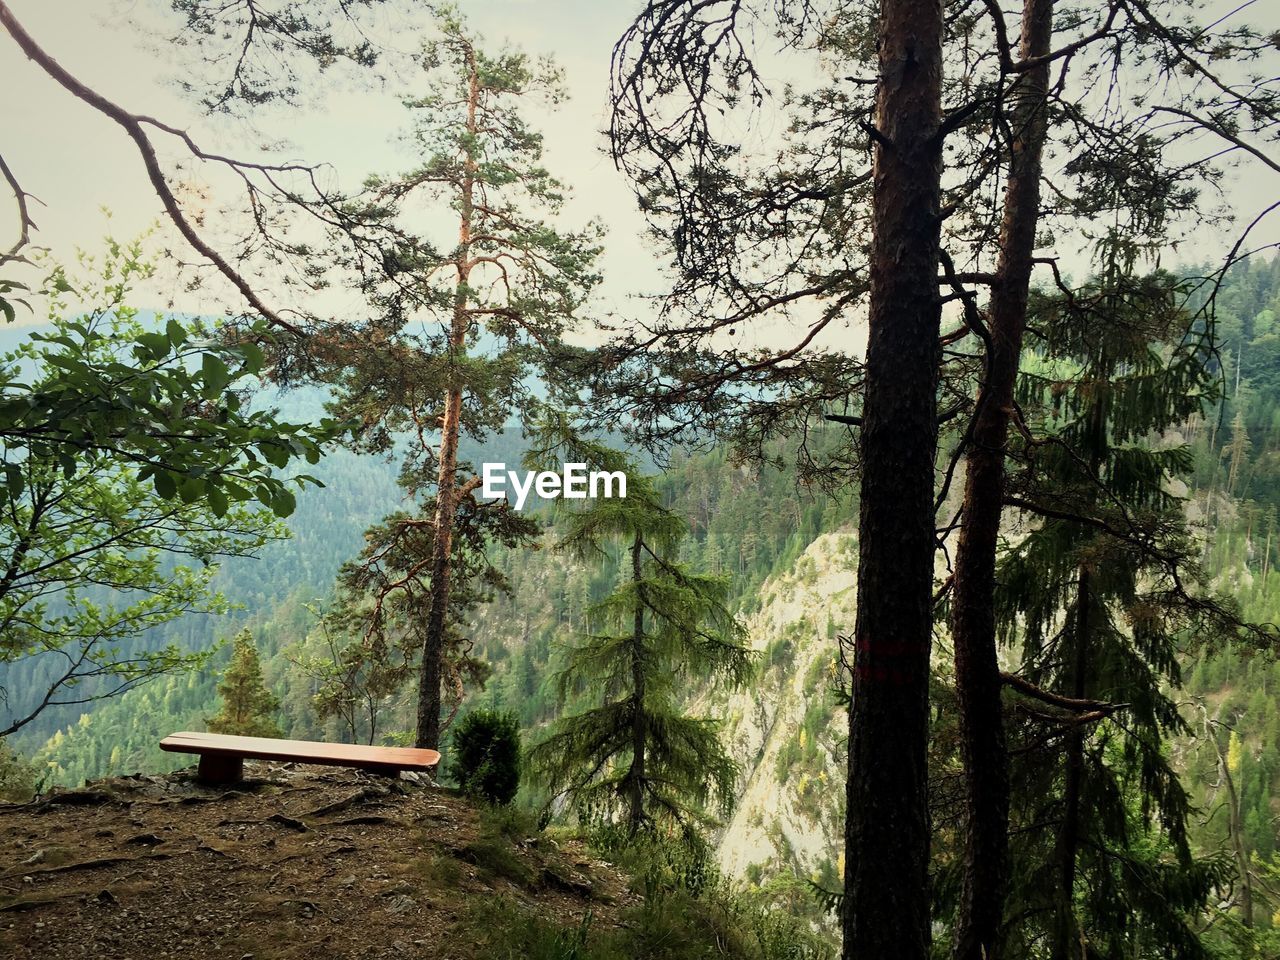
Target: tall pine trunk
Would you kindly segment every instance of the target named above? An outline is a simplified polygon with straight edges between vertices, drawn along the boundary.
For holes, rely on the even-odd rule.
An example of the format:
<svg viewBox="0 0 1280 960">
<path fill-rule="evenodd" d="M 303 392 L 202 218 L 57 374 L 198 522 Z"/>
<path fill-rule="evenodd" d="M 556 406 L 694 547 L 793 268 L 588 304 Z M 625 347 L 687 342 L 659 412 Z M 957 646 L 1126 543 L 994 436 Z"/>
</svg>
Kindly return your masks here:
<svg viewBox="0 0 1280 960">
<path fill-rule="evenodd" d="M 926 960 L 930 944 L 927 783 L 928 696 L 935 533 L 934 507 L 940 303 L 937 285 L 940 227 L 942 16 L 941 0 L 882 0 L 880 16 L 869 331 L 861 439 L 862 469 L 855 665 L 850 709 L 842 953 L 846 959 Z"/>
<path fill-rule="evenodd" d="M 954 569 L 952 623 L 962 754 L 964 759 L 966 827 L 963 880 L 953 948 L 954 960 L 996 960 L 1000 954 L 1000 931 L 1009 870 L 1008 850 L 1009 774 L 1002 709 L 994 608 L 996 559 L 1005 484 L 1005 449 L 1022 346 L 1039 211 L 1041 157 L 1047 129 L 1045 100 L 1049 81 L 1048 62 L 1021 74 L 1012 88 L 1010 168 L 1005 192 L 998 259 L 991 296 L 985 375 L 979 391 L 967 455 L 962 519 Z M 1024 0 L 1019 54 L 1025 60 L 1048 54 L 1052 32 L 1053 0 Z"/>
<path fill-rule="evenodd" d="M 462 402 L 461 387 L 452 386 L 446 391 L 442 415 L 431 567 L 431 596 L 420 667 L 415 746 L 422 748 L 439 747 L 443 670 L 448 621 L 453 533 L 458 503 L 456 476 Z M 470 72 L 467 122 L 468 144 L 461 190 L 458 247 L 456 263 L 457 278 L 450 329 L 449 350 L 455 358 L 465 350 L 469 321 L 467 285 L 471 267 L 472 222 L 474 213 L 474 189 L 477 163 L 473 151 L 477 128 L 477 112 L 480 90 L 474 53 L 467 58 Z"/>
<path fill-rule="evenodd" d="M 1069 960 L 1080 955 L 1079 933 L 1075 913 L 1074 894 L 1081 838 L 1085 768 L 1084 748 L 1086 733 L 1084 726 L 1076 725 L 1067 734 L 1065 746 L 1063 800 L 1063 816 L 1059 831 L 1057 850 L 1059 881 L 1058 901 L 1050 953 L 1051 960 Z M 1092 633 L 1096 629 L 1091 616 L 1094 603 L 1091 568 L 1082 562 L 1078 568 L 1075 626 L 1069 696 L 1080 701 L 1092 692 L 1088 674 L 1092 652 Z M 1088 412 L 1087 448 L 1089 452 L 1088 475 L 1095 483 L 1101 483 L 1099 473 L 1105 460 L 1108 442 L 1108 404 L 1105 396 L 1097 396 Z M 1100 369 L 1107 369 L 1103 359 L 1099 364 Z"/>
</svg>

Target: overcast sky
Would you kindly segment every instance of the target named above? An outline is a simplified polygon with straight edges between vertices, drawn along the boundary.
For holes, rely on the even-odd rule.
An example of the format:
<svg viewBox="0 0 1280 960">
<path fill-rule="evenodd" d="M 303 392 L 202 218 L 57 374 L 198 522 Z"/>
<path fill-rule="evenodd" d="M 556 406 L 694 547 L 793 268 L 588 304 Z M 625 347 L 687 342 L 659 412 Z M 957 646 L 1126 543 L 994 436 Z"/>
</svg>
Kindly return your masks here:
<svg viewBox="0 0 1280 960">
<path fill-rule="evenodd" d="M 627 304 L 632 293 L 654 291 L 661 278 L 642 236 L 643 225 L 627 185 L 603 151 L 610 49 L 630 20 L 636 4 L 628 0 L 463 0 L 461 7 L 489 41 L 509 40 L 532 54 L 553 54 L 564 71 L 572 102 L 561 110 L 539 112 L 533 119 L 546 135 L 548 167 L 575 191 L 565 214 L 566 225 L 578 225 L 595 216 L 609 227 L 604 263 L 604 300 L 612 310 Z M 65 260 L 76 246 L 97 251 L 108 228 L 119 239 L 131 238 L 164 216 L 162 206 L 149 187 L 136 150 L 121 129 L 52 82 L 5 37 L 0 37 L 0 129 L 4 130 L 4 155 L 26 189 L 47 204 L 33 207 L 40 243 Z M 252 158 L 255 141 L 242 126 L 207 118 L 169 82 L 179 66 L 177 59 L 147 48 L 139 27 L 173 25 L 154 16 L 159 0 L 8 0 L 10 7 L 38 42 L 79 78 L 130 111 L 154 115 L 186 129 L 206 144 Z M 367 172 L 403 169 L 407 164 L 394 139 L 409 115 L 398 101 L 401 83 L 383 91 L 342 89 L 338 88 L 324 101 L 275 118 L 270 132 L 287 137 L 293 144 L 286 157 L 333 163 L 345 183 L 357 183 Z M 182 289 L 170 283 L 147 294 L 160 300 L 183 299 Z M 163 160 L 180 160 L 181 150 L 157 136 Z M 207 309 L 208 303 L 183 302 L 189 309 Z M 110 226 L 100 211 L 105 206 L 113 212 Z M 402 32 L 396 39 L 414 45 Z M 217 184 L 217 173 L 204 174 Z"/>
<path fill-rule="evenodd" d="M 563 68 L 572 103 L 554 112 L 532 118 L 546 134 L 548 167 L 575 190 L 565 218 L 570 226 L 598 216 L 608 225 L 601 310 L 644 311 L 631 295 L 658 291 L 663 283 L 629 188 L 603 151 L 610 50 L 638 8 L 638 0 L 462 0 L 460 6 L 489 41 L 510 40 L 532 54 L 553 54 Z M 119 239 L 133 237 L 164 214 L 146 179 L 136 150 L 120 128 L 68 94 L 23 57 L 8 37 L 0 37 L 0 118 L 5 157 L 27 190 L 47 203 L 32 209 L 39 226 L 37 241 L 65 260 L 76 246 L 96 251 L 109 227 L 99 209 L 107 207 L 114 213 L 110 231 Z M 170 82 L 182 65 L 181 52 L 146 46 L 175 25 L 157 13 L 168 5 L 162 0 L 6 0 L 36 40 L 81 79 L 132 112 L 153 114 L 188 130 L 205 144 L 242 156 L 253 156 L 258 141 L 240 126 L 208 118 Z M 270 133 L 290 139 L 289 158 L 333 163 L 344 184 L 353 185 L 368 172 L 401 170 L 407 162 L 394 143 L 407 115 L 398 99 L 404 83 L 382 91 L 344 89 L 325 83 L 325 101 L 267 118 Z M 1235 183 L 1230 196 L 1246 221 L 1279 194 L 1280 176 L 1255 170 L 1248 181 Z M 208 311 L 212 303 L 186 293 L 168 273 L 155 287 L 136 298 L 138 305 Z M 408 51 L 420 36 L 409 20 L 389 24 L 385 34 Z M 1208 256 L 1228 245 L 1225 237 L 1206 236 L 1188 258 Z M 175 161 L 182 152 L 157 136 L 164 160 Z M 1280 240 L 1280 223 L 1257 233 L 1258 242 Z M 218 190 L 217 175 L 197 172 Z M 0 219 L 0 229 L 9 230 L 13 221 Z M 235 303 L 234 296 L 222 295 L 221 303 Z"/>
</svg>

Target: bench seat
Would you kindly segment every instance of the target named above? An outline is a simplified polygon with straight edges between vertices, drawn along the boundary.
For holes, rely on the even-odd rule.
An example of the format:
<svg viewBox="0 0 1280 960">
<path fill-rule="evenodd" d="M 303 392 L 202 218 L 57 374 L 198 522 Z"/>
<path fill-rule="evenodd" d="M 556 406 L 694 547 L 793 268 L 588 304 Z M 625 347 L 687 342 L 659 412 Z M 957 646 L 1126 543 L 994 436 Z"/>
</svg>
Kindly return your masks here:
<svg viewBox="0 0 1280 960">
<path fill-rule="evenodd" d="M 179 732 L 166 737 L 160 743 L 161 749 L 170 752 L 194 754 L 200 756 L 197 778 L 206 783 L 230 783 L 243 778 L 243 759 L 273 760 L 322 765 L 354 767 L 389 775 L 397 775 L 403 770 L 430 771 L 439 763 L 440 753 L 427 749 L 339 744 L 194 732 Z"/>
</svg>

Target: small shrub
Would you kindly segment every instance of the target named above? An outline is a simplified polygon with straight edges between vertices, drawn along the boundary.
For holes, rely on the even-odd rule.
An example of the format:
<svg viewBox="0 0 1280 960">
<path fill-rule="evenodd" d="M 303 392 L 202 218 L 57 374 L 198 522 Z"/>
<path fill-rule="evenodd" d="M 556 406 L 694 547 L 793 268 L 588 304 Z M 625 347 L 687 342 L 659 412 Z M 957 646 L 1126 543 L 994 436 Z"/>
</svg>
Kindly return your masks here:
<svg viewBox="0 0 1280 960">
<path fill-rule="evenodd" d="M 11 750 L 2 738 L 0 741 L 0 801 L 21 802 L 29 801 L 37 789 L 37 772 L 35 766 Z"/>
<path fill-rule="evenodd" d="M 501 805 L 510 803 L 518 791 L 521 768 L 521 738 L 518 720 L 514 713 L 478 709 L 462 718 L 453 732 L 449 773 L 464 793 Z"/>
</svg>

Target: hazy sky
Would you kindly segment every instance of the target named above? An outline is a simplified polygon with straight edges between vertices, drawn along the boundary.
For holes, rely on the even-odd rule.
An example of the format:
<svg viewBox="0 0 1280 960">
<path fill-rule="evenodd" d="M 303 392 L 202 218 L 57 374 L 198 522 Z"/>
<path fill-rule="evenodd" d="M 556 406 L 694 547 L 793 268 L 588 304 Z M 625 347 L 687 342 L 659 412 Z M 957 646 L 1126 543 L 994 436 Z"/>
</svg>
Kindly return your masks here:
<svg viewBox="0 0 1280 960">
<path fill-rule="evenodd" d="M 608 224 L 603 299 L 611 309 L 627 305 L 630 293 L 655 290 L 660 275 L 642 237 L 643 224 L 626 183 L 603 152 L 609 59 L 612 44 L 629 23 L 636 4 L 628 0 L 463 0 L 461 7 L 489 41 L 508 39 L 532 54 L 553 54 L 563 69 L 572 101 L 562 109 L 533 116 L 546 135 L 548 169 L 574 187 L 565 215 L 567 226 L 598 216 Z M 28 191 L 47 203 L 33 206 L 40 243 L 65 260 L 75 246 L 97 251 L 108 228 L 119 239 L 131 238 L 164 214 L 150 188 L 135 148 L 120 128 L 68 94 L 25 58 L 7 36 L 0 36 L 0 117 L 5 157 Z M 240 125 L 207 118 L 168 81 L 180 67 L 179 60 L 147 48 L 137 24 L 173 25 L 154 16 L 159 0 L 8 0 L 10 6 L 38 42 L 74 74 L 128 110 L 153 115 L 187 129 L 206 145 L 248 159 L 282 154 L 254 154 L 255 139 Z M 397 96 L 411 91 L 398 84 L 384 91 L 354 91 L 339 84 L 326 101 L 275 117 L 268 130 L 293 142 L 285 158 L 334 163 L 344 183 L 357 183 L 367 172 L 403 169 L 408 163 L 393 141 L 408 117 Z M 183 158 L 177 144 L 156 136 L 162 159 L 173 162 Z M 185 296 L 171 282 L 149 293 L 159 301 Z M 412 30 L 396 35 L 408 48 L 413 46 Z M 99 210 L 105 206 L 113 212 L 110 226 Z M 7 212 L 0 229 L 11 230 Z"/>
<path fill-rule="evenodd" d="M 292 112 L 268 116 L 263 128 L 292 142 L 288 152 L 254 153 L 259 139 L 241 126 L 206 117 L 169 82 L 180 69 L 183 52 L 151 49 L 145 43 L 173 29 L 174 20 L 157 16 L 168 6 L 165 0 L 6 0 L 37 41 L 80 78 L 130 111 L 154 115 L 187 129 L 206 145 L 238 156 L 332 162 L 345 185 L 353 185 L 368 172 L 401 170 L 408 164 L 394 141 L 407 116 L 397 96 L 413 90 L 400 83 L 382 91 L 360 91 L 324 83 L 325 100 Z M 565 219 L 570 226 L 598 216 L 608 224 L 601 309 L 638 314 L 647 308 L 629 299 L 633 294 L 658 291 L 663 284 L 654 256 L 642 238 L 643 225 L 628 186 L 602 151 L 610 50 L 640 5 L 638 0 L 461 0 L 460 6 L 489 41 L 509 39 L 532 54 L 554 54 L 564 71 L 572 102 L 556 111 L 532 117 L 546 135 L 548 168 L 575 188 Z M 149 186 L 135 149 L 120 128 L 68 94 L 23 57 L 8 37 L 0 37 L 0 130 L 4 131 L 4 154 L 26 189 L 47 203 L 33 209 L 40 229 L 36 239 L 64 260 L 75 246 L 97 251 L 108 226 L 99 208 L 113 210 L 112 233 L 122 239 L 134 236 L 164 214 Z M 1234 183 L 1229 196 L 1246 222 L 1279 193 L 1280 177 L 1255 165 L 1247 180 Z M 211 302 L 188 294 L 166 273 L 164 281 L 135 299 L 139 306 L 162 306 L 171 301 L 188 310 L 210 310 Z M 386 24 L 391 42 L 411 50 L 419 37 L 411 19 Z M 1228 241 L 1206 234 L 1187 258 L 1214 256 Z M 163 158 L 171 162 L 183 156 L 176 144 L 156 136 Z M 1280 223 L 1273 222 L 1255 235 L 1258 243 L 1280 239 Z M 756 133 L 768 137 L 771 117 L 764 116 Z M 12 220 L 0 218 L 0 230 L 11 230 Z M 238 304 L 233 294 L 218 302 Z"/>
</svg>

